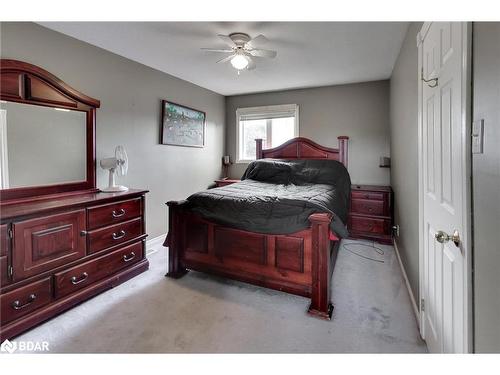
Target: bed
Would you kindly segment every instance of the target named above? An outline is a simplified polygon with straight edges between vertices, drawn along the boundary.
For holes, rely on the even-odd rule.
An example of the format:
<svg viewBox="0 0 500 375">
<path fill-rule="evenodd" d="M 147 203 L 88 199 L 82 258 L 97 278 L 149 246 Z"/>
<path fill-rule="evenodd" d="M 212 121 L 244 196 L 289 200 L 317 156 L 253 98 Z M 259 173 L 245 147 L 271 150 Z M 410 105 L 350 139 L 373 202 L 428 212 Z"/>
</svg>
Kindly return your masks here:
<svg viewBox="0 0 500 375">
<path fill-rule="evenodd" d="M 348 137 L 342 136 L 338 138 L 338 148 L 328 148 L 302 137 L 295 138 L 275 148 L 263 149 L 262 139 L 256 139 L 256 161 L 250 164 L 241 182 L 197 193 L 182 201 L 167 201 L 169 213 L 168 235 L 163 246 L 169 246 L 168 268 L 167 277 L 180 278 L 190 270 L 209 273 L 310 298 L 308 313 L 318 318 L 331 319 L 333 307 L 331 300 L 331 280 L 341 236 L 345 237 L 347 233 L 345 225 L 349 206 L 350 180 L 347 171 Z"/>
</svg>

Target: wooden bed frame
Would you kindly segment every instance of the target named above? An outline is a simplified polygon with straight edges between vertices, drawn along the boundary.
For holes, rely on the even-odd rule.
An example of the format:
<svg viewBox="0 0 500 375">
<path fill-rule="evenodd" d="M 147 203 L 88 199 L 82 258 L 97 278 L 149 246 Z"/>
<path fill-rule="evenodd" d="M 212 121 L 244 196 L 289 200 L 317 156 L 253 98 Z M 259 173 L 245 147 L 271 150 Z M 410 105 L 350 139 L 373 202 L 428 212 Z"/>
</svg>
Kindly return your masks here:
<svg viewBox="0 0 500 375">
<path fill-rule="evenodd" d="M 310 228 L 290 234 L 264 234 L 240 230 L 217 224 L 206 220 L 184 208 L 186 201 L 171 201 L 167 203 L 169 210 L 169 231 L 164 246 L 169 246 L 168 269 L 167 277 L 178 278 L 186 274 L 188 269 L 214 274 L 261 286 L 311 298 L 308 311 L 310 315 L 329 320 L 333 309 L 330 297 L 331 292 L 330 283 L 340 241 L 330 239 L 330 228 L 331 215 L 326 213 L 316 213 L 309 216 Z M 348 137 L 342 136 L 338 137 L 339 149 L 321 146 L 306 138 L 295 138 L 278 147 L 264 150 L 262 139 L 256 139 L 257 159 L 265 158 L 284 159 L 331 159 L 340 161 L 347 166 Z"/>
</svg>

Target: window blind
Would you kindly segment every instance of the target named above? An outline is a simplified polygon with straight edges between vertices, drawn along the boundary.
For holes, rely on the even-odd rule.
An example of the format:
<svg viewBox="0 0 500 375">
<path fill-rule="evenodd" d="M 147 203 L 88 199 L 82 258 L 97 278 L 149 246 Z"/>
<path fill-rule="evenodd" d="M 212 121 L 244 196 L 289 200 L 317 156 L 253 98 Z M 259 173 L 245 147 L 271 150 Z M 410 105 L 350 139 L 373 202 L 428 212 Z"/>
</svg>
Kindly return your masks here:
<svg viewBox="0 0 500 375">
<path fill-rule="evenodd" d="M 285 106 L 279 109 L 275 108 L 268 108 L 270 109 L 260 108 L 255 110 L 241 111 L 239 119 L 241 121 L 247 121 L 256 120 L 271 119 L 282 118 L 295 117 L 296 112 L 296 108 L 295 104 L 290 106 Z"/>
</svg>

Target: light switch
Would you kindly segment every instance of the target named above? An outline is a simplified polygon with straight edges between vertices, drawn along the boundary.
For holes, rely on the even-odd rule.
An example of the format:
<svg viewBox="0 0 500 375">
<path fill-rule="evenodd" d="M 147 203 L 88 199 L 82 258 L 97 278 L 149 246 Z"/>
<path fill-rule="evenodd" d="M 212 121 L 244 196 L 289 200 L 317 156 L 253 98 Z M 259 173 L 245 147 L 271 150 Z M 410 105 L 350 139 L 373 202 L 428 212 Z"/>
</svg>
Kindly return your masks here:
<svg viewBox="0 0 500 375">
<path fill-rule="evenodd" d="M 472 126 L 472 153 L 475 154 L 482 154 L 483 152 L 483 147 L 484 141 L 483 137 L 484 131 L 484 119 L 480 119 L 482 120 L 473 121 Z"/>
</svg>

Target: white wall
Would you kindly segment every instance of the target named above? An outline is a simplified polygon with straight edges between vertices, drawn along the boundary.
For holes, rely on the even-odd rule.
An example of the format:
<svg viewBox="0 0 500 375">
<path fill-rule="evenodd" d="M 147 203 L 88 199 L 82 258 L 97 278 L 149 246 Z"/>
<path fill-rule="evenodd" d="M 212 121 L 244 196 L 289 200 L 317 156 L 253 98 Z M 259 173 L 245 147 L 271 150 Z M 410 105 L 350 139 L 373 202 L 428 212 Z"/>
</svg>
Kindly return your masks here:
<svg viewBox="0 0 500 375">
<path fill-rule="evenodd" d="M 224 108 L 225 104 L 223 96 L 88 44 L 32 23 L 0 23 L 1 53 L 2 58 L 18 59 L 37 65 L 49 71 L 79 91 L 101 101 L 101 108 L 97 110 L 97 131 L 96 136 L 97 160 L 113 155 L 115 146 L 121 144 L 125 146 L 130 160 L 128 175 L 118 181 L 133 188 L 148 189 L 146 212 L 148 233 L 152 238 L 167 231 L 167 211 L 164 203 L 169 200 L 186 198 L 189 194 L 206 188 L 221 173 L 220 162 L 224 149 Z M 207 112 L 206 148 L 194 148 L 159 145 L 161 106 L 161 99 L 167 99 Z M 107 184 L 107 172 L 97 166 L 97 183 L 100 188 Z"/>
<path fill-rule="evenodd" d="M 236 160 L 236 108 L 284 104 L 298 104 L 300 109 L 300 135 L 311 139 L 322 145 L 333 147 L 338 147 L 337 136 L 344 135 L 349 136 L 349 162 L 348 169 L 353 183 L 376 184 L 389 184 L 390 178 L 390 170 L 386 168 L 379 168 L 379 157 L 384 156 L 390 156 L 389 145 L 389 81 L 376 81 L 372 82 L 305 89 L 263 93 L 226 97 L 226 148 L 232 160 Z M 246 164 L 237 164 L 232 166 L 230 173 L 232 178 L 240 178 L 246 168 Z"/>
</svg>

